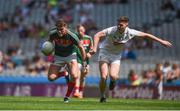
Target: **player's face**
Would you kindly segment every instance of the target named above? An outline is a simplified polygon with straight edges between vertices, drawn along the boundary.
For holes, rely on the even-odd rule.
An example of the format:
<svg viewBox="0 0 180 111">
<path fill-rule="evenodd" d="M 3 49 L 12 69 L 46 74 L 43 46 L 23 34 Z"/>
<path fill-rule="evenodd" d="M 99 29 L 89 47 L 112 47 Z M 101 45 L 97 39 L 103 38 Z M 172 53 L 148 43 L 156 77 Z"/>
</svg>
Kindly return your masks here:
<svg viewBox="0 0 180 111">
<path fill-rule="evenodd" d="M 82 38 L 85 34 L 85 28 L 82 26 L 80 26 L 78 30 L 78 33 Z"/>
<path fill-rule="evenodd" d="M 67 28 L 65 27 L 58 27 L 58 31 L 60 36 L 63 36 L 67 34 Z"/>
<path fill-rule="evenodd" d="M 123 21 L 119 21 L 121 22 L 118 22 L 117 26 L 119 31 L 124 31 L 127 26 L 128 26 L 128 22 Z"/>
</svg>

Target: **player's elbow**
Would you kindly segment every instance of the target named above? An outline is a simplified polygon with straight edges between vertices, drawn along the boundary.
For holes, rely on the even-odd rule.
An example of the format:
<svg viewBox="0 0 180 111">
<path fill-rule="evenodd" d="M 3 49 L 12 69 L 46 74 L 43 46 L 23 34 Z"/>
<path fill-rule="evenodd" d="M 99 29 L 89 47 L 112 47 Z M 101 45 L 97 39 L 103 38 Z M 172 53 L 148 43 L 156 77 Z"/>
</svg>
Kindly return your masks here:
<svg viewBox="0 0 180 111">
<path fill-rule="evenodd" d="M 138 35 L 141 37 L 147 38 L 151 37 L 151 34 L 142 32 Z"/>
<path fill-rule="evenodd" d="M 145 32 L 143 36 L 146 38 L 151 38 L 153 36 L 150 34 L 146 33 Z"/>
<path fill-rule="evenodd" d="M 100 39 L 100 38 L 105 36 L 105 33 L 101 31 L 99 32 L 96 34 L 95 33 L 94 39 Z"/>
</svg>

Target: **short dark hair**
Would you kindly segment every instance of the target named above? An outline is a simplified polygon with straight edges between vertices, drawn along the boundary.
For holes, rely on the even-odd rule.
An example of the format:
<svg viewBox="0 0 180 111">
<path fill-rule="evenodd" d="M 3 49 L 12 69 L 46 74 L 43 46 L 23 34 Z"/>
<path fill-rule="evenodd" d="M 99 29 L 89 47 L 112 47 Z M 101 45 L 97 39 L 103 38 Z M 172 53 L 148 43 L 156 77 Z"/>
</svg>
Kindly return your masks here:
<svg viewBox="0 0 180 111">
<path fill-rule="evenodd" d="M 67 25 L 67 24 L 63 19 L 59 19 L 57 20 L 55 25 L 57 26 L 55 27 L 66 27 Z"/>
<path fill-rule="evenodd" d="M 122 16 L 120 17 L 119 17 L 117 21 L 120 22 L 122 21 L 127 22 L 129 21 L 129 18 L 126 16 Z"/>
<path fill-rule="evenodd" d="M 78 29 L 82 26 L 83 27 L 85 26 L 83 24 L 79 24 L 75 27 Z"/>
</svg>

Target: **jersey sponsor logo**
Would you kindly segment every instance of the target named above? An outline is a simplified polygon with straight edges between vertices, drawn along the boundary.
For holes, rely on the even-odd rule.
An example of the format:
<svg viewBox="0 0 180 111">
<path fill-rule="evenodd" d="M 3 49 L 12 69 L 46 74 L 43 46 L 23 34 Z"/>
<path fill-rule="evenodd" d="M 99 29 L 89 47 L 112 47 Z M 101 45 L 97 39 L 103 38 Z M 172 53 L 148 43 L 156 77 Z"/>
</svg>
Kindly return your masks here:
<svg viewBox="0 0 180 111">
<path fill-rule="evenodd" d="M 90 46 L 90 40 L 82 40 L 80 41 L 83 46 L 86 47 Z"/>
<path fill-rule="evenodd" d="M 54 42 L 55 40 L 55 44 L 60 45 L 65 47 L 71 45 L 72 43 L 72 41 L 71 40 L 61 39 L 55 39 Z"/>
<path fill-rule="evenodd" d="M 115 42 L 119 41 L 119 42 L 124 40 L 128 40 L 129 39 L 128 34 L 123 35 L 125 36 L 121 35 L 122 36 L 118 35 L 120 36 L 114 35 L 113 36 L 113 41 Z M 133 36 L 131 33 L 129 36 Z"/>
<path fill-rule="evenodd" d="M 123 39 L 123 37 L 121 36 L 115 36 L 114 34 L 113 39 L 113 41 L 122 41 Z"/>
</svg>

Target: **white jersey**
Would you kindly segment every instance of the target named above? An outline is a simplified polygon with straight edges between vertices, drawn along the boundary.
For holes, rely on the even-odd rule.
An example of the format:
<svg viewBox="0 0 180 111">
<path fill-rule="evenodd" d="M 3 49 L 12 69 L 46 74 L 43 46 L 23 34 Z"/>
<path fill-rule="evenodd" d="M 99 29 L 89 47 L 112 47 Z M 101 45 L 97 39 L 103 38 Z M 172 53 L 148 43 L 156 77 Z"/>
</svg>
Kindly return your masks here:
<svg viewBox="0 0 180 111">
<path fill-rule="evenodd" d="M 117 28 L 117 26 L 115 26 L 102 30 L 105 34 L 105 38 L 100 45 L 100 47 L 98 48 L 105 50 L 110 53 L 113 54 L 120 54 L 122 50 L 123 46 L 123 44 L 124 44 L 134 37 L 139 35 L 140 31 L 139 31 L 132 29 L 131 29 L 127 27 L 125 30 L 123 34 L 120 34 Z M 114 45 L 113 43 L 114 41 L 122 43 L 122 45 Z"/>
</svg>

